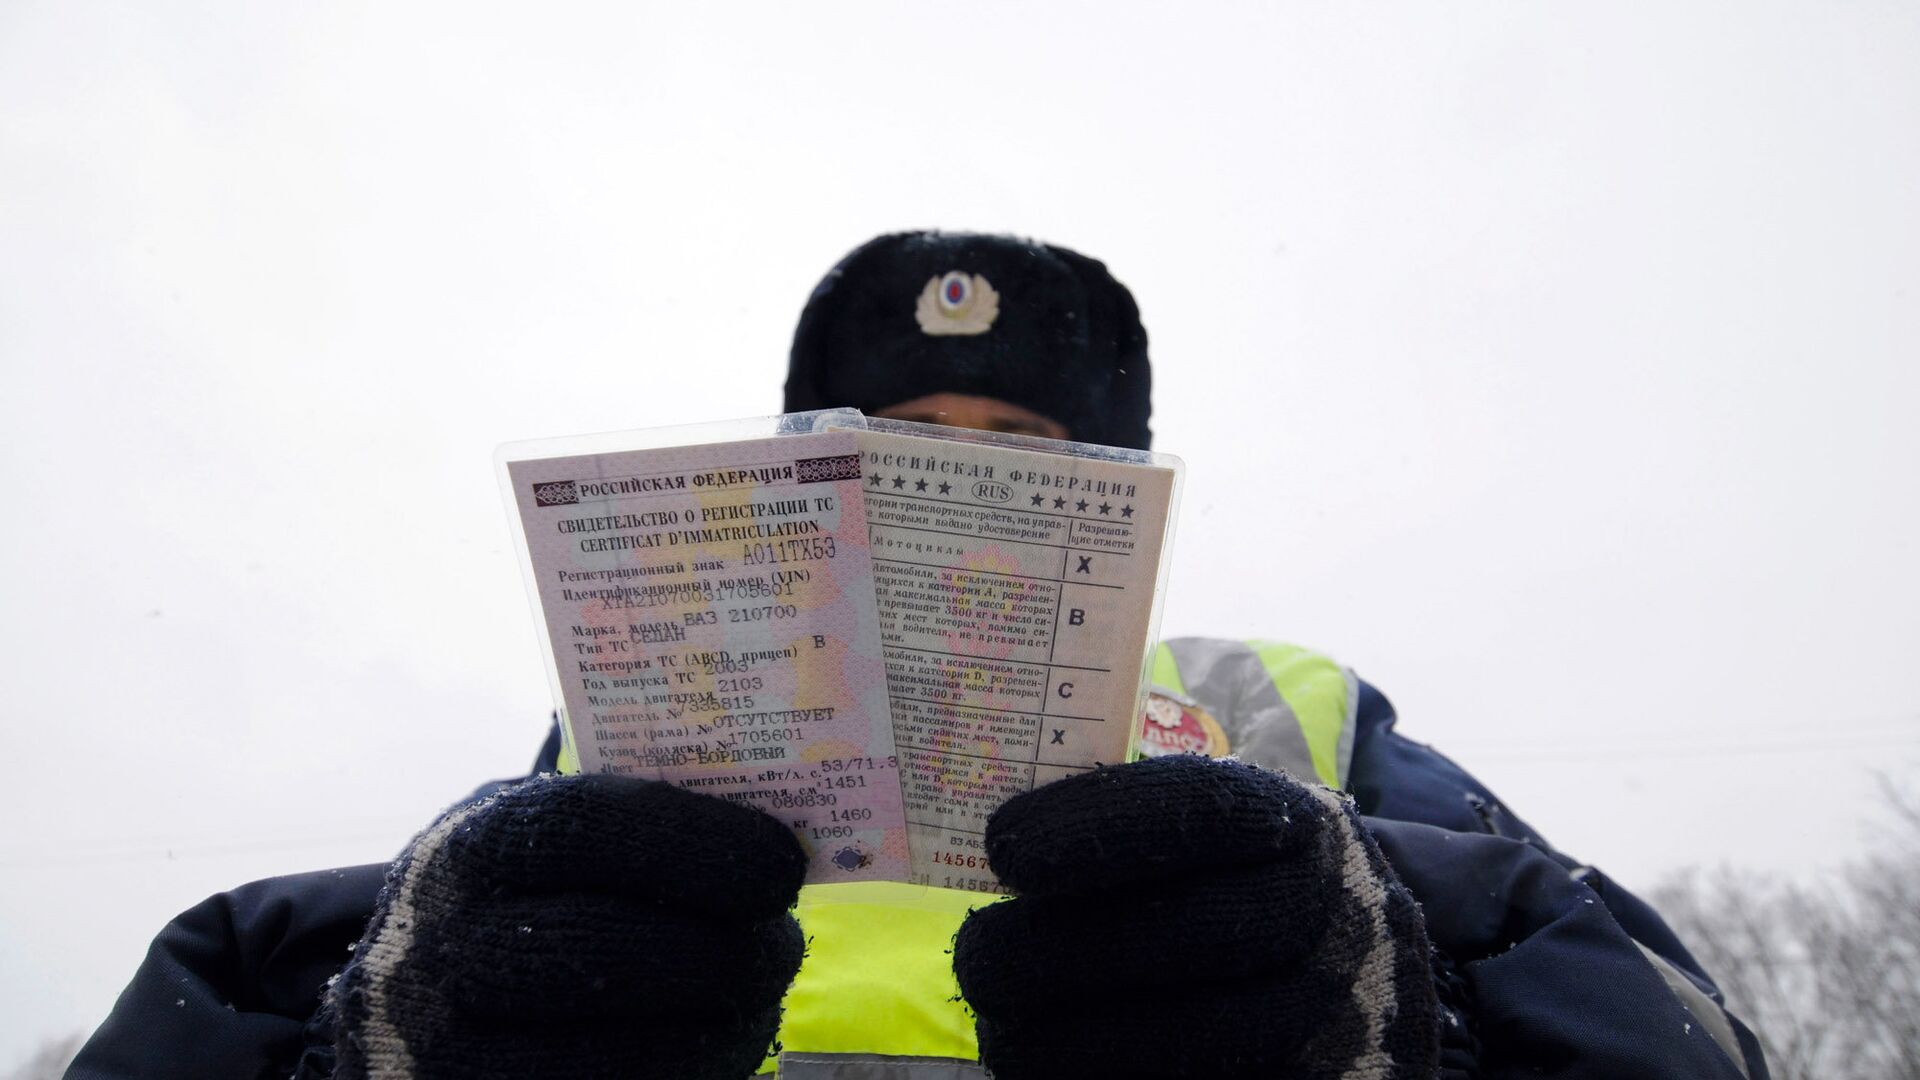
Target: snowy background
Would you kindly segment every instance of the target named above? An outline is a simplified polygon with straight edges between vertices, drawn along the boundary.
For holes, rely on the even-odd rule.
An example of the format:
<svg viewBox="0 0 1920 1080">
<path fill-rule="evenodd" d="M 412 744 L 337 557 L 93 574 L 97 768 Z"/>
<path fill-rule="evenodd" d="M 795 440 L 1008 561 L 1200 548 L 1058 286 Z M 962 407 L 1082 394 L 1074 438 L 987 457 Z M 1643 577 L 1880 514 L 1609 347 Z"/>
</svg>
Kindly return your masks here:
<svg viewBox="0 0 1920 1080">
<path fill-rule="evenodd" d="M 920 226 L 1018 231 L 1101 256 L 1139 296 L 1156 358 L 1158 444 L 1191 467 L 1165 631 L 1284 638 L 1333 651 L 1394 697 L 1407 733 L 1447 749 L 1557 842 L 1636 888 L 1700 861 L 1815 876 L 1867 842 L 1875 771 L 1920 771 L 1920 424 L 1920 9 L 1907 2 L 1182 6 L 673 5 L 113 4 L 0 2 L 0 584 L 0 757 L 0 1068 L 102 1017 L 161 923 L 209 893 L 261 876 L 388 858 L 444 804 L 486 779 L 524 771 L 544 731 L 548 692 L 489 457 L 500 441 L 774 412 L 790 330 L 809 287 L 840 254 L 878 231 Z"/>
</svg>

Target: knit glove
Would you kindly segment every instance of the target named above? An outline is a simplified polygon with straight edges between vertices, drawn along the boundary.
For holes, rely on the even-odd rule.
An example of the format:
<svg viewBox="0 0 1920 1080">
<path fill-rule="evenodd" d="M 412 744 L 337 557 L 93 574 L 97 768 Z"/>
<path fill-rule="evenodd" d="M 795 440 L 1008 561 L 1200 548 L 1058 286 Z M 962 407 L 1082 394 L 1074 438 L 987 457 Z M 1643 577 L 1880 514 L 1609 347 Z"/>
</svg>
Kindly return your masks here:
<svg viewBox="0 0 1920 1080">
<path fill-rule="evenodd" d="M 1017 896 L 972 912 L 957 935 L 954 970 L 975 1015 L 982 1059 L 997 1080 L 1064 1077 L 1340 1080 L 1430 1080 L 1438 1065 L 1438 1015 L 1423 920 L 1414 900 L 1395 878 L 1345 796 L 1236 761 L 1180 755 L 1105 768 L 1047 785 L 1008 801 L 989 820 L 984 841 L 990 867 Z"/>
<path fill-rule="evenodd" d="M 647 1078 L 743 1080 L 764 1060 L 778 1027 L 780 999 L 802 960 L 804 938 L 788 910 L 797 898 L 807 859 L 790 830 L 757 810 L 660 783 L 608 776 L 541 776 L 448 812 L 417 837 L 393 865 L 354 959 L 332 985 L 327 1000 L 336 1015 L 337 1079 Z"/>
</svg>

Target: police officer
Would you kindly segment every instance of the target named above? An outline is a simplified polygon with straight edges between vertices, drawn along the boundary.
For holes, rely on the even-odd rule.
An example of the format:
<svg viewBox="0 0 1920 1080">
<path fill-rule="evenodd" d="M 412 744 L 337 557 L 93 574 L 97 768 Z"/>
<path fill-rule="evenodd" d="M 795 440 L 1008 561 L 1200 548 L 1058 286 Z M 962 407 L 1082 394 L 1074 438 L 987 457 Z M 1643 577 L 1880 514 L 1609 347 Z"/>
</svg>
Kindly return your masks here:
<svg viewBox="0 0 1920 1080">
<path fill-rule="evenodd" d="M 935 1080 L 994 1077 L 1595 1077 L 1765 1077 L 1755 1039 L 1721 1009 L 1711 982 L 1653 912 L 1591 868 L 1558 853 L 1451 761 L 1398 735 L 1387 699 L 1325 656 L 1280 643 L 1179 639 L 1160 647 L 1138 761 L 1049 785 L 1008 802 L 988 824 L 988 859 L 1016 898 L 982 907 L 979 895 L 878 883 L 801 888 L 804 857 L 792 835 L 758 812 L 665 785 L 619 778 L 554 776 L 555 738 L 529 780 L 478 795 L 432 823 L 393 864 L 264 881 L 209 900 L 166 927 L 115 1010 L 78 1059 L 70 1076 L 621 1077 Z M 813 292 L 797 329 L 785 398 L 789 410 L 850 405 L 881 415 L 1145 448 L 1149 438 L 1147 341 L 1131 296 L 1098 262 L 1059 247 L 1002 237 L 917 233 L 884 236 L 852 252 Z"/>
</svg>

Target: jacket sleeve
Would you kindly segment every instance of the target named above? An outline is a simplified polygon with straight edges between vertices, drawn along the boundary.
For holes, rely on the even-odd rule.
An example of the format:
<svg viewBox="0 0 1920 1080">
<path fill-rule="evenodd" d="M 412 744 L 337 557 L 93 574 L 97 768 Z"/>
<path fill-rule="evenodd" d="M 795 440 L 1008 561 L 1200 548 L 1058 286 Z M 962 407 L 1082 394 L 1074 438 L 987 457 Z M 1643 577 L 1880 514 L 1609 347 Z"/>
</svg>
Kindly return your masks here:
<svg viewBox="0 0 1920 1080">
<path fill-rule="evenodd" d="M 1377 689 L 1361 682 L 1356 711 L 1354 757 L 1348 785 L 1391 862 L 1429 914 L 1451 935 L 1434 939 L 1459 967 L 1471 992 L 1488 1062 L 1533 1061 L 1550 1076 L 1727 1076 L 1764 1080 L 1768 1075 L 1756 1038 L 1724 1009 L 1720 991 L 1653 908 L 1594 868 L 1559 852 L 1474 777 L 1436 750 L 1398 734 L 1392 705 Z M 1637 1030 L 1636 1025 L 1668 1022 L 1677 1008 L 1684 1038 L 1672 1057 L 1633 1058 L 1633 1046 L 1648 1050 L 1669 1041 L 1664 1029 Z M 1721 1055 L 1721 1072 L 1694 1070 L 1682 1049 L 1696 1046 Z M 1564 998 L 1564 990 L 1584 985 L 1593 989 L 1594 1002 Z"/>
<path fill-rule="evenodd" d="M 104 1023 L 82 1048 L 67 1074 L 68 1080 L 140 1078 L 325 1077 L 332 1073 L 332 1020 L 319 1012 L 320 998 L 329 980 L 345 966 L 371 915 L 389 865 L 375 864 L 262 880 L 212 897 L 185 912 L 164 927 Z M 534 772 L 552 771 L 560 746 L 557 717 L 535 762 Z M 477 799 L 524 777 L 486 783 L 467 798 Z"/>
<path fill-rule="evenodd" d="M 186 911 L 162 929 L 108 1017 L 82 1049 L 67 1074 L 70 1080 L 119 1080 L 123 1078 L 285 1078 L 296 1071 L 310 1043 L 330 1054 L 331 1032 L 310 1030 L 325 983 L 343 967 L 372 910 L 386 867 L 378 864 L 264 880 L 215 896 Z"/>
<path fill-rule="evenodd" d="M 1396 873 L 1422 903 L 1430 939 L 1464 977 L 1469 992 L 1468 1012 L 1481 1048 L 1478 1074 L 1486 1080 L 1547 1076 L 1567 1080 L 1616 1080 L 1621 1077 L 1759 1080 L 1768 1074 L 1755 1053 L 1728 1054 L 1712 1030 L 1716 1019 L 1694 1013 L 1587 886 L 1571 877 L 1557 862 L 1527 843 L 1494 836 L 1465 834 L 1413 823 L 1368 819 L 1368 825 Z"/>
</svg>

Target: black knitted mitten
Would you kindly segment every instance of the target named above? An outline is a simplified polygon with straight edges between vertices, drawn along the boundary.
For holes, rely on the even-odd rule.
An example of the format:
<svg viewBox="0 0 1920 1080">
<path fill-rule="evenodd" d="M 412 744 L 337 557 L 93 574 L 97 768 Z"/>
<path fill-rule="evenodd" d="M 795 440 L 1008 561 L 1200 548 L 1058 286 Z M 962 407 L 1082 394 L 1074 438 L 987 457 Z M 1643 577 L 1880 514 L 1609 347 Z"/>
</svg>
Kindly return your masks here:
<svg viewBox="0 0 1920 1080">
<path fill-rule="evenodd" d="M 418 836 L 390 869 L 374 915 L 352 961 L 328 993 L 336 1020 L 337 1080 L 613 1077 L 670 1080 L 743 1080 L 764 1060 L 778 1025 L 780 1000 L 801 962 L 804 940 L 790 913 L 805 871 L 805 854 L 788 828 L 761 812 L 660 783 L 607 776 L 543 776 L 448 812 Z"/>
<path fill-rule="evenodd" d="M 964 996 L 975 1012 L 982 1059 L 998 1080 L 1072 1077 L 1339 1080 L 1431 1080 L 1438 1065 L 1438 1015 L 1423 919 L 1343 795 L 1239 762 L 1180 755 L 1106 768 L 1054 783 L 1008 801 L 989 821 L 985 842 L 991 867 L 1017 898 L 978 909 L 964 922 L 956 941 L 955 968 Z"/>
</svg>

